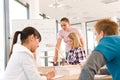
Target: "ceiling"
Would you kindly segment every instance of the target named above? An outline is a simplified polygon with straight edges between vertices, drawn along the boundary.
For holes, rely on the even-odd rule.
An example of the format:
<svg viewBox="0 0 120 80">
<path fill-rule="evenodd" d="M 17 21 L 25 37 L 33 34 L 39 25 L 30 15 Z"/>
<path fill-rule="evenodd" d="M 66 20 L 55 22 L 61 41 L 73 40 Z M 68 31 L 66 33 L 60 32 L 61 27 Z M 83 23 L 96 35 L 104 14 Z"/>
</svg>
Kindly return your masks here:
<svg viewBox="0 0 120 80">
<path fill-rule="evenodd" d="M 39 13 L 41 14 L 45 14 L 47 17 L 57 19 L 55 20 L 59 20 L 63 17 L 67 17 L 71 20 L 70 21 L 72 24 L 77 23 L 88 21 L 97 20 L 101 18 L 110 17 L 115 17 L 120 18 L 120 0 L 39 0 Z M 54 6 L 57 5 L 59 6 Z"/>
</svg>

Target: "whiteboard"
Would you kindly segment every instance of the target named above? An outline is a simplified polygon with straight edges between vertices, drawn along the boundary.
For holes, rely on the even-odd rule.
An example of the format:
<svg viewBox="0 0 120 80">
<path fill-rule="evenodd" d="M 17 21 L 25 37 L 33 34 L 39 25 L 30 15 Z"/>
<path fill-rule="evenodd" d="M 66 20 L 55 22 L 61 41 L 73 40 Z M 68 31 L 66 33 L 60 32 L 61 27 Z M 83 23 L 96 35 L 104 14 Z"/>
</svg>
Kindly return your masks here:
<svg viewBox="0 0 120 80">
<path fill-rule="evenodd" d="M 41 35 L 42 39 L 41 41 L 38 49 L 40 50 L 38 51 L 53 51 L 55 48 L 56 41 L 56 37 L 57 29 L 56 31 L 57 27 L 56 29 L 57 24 L 56 26 L 56 20 L 52 19 L 48 19 L 40 20 L 37 19 L 33 20 L 12 20 L 12 26 L 11 33 L 11 37 L 13 37 L 13 36 L 15 32 L 15 31 L 19 31 L 24 30 L 22 29 L 28 26 L 31 26 L 38 30 Z"/>
</svg>

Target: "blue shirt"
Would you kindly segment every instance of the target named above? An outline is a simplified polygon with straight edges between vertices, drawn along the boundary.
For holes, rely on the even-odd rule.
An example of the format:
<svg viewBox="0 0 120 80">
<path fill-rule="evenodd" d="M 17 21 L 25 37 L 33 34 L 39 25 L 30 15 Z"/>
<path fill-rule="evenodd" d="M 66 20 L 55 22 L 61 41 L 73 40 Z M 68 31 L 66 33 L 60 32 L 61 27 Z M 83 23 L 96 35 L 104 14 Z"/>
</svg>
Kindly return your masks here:
<svg viewBox="0 0 120 80">
<path fill-rule="evenodd" d="M 107 63 L 106 64 L 108 68 L 108 69 L 111 74 L 113 78 L 113 80 L 120 80 L 120 76 L 119 78 L 120 74 L 120 36 L 114 35 L 112 36 L 107 36 L 103 38 L 99 41 L 99 43 L 94 50 L 97 51 L 98 51 L 103 54 L 105 58 Z"/>
</svg>

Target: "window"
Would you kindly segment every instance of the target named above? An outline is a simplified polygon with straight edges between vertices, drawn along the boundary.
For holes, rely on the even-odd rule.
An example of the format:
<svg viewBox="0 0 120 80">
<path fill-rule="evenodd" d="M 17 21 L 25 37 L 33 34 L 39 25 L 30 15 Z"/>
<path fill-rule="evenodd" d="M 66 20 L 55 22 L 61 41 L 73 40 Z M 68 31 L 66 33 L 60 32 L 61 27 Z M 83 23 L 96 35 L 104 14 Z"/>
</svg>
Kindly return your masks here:
<svg viewBox="0 0 120 80">
<path fill-rule="evenodd" d="M 12 31 L 12 20 L 17 19 L 27 19 L 28 17 L 28 10 L 29 6 L 25 5 L 21 5 L 23 4 L 21 3 L 16 0 L 10 0 L 9 3 L 9 8 L 10 12 L 9 10 L 10 14 L 10 35 Z"/>
<path fill-rule="evenodd" d="M 17 19 L 27 19 L 28 17 L 28 10 L 29 6 L 25 5 L 24 5 L 20 2 L 16 0 L 10 0 L 9 3 L 9 10 L 10 24 L 10 37 L 13 37 L 11 36 L 12 34 L 12 20 Z M 12 42 L 12 39 L 10 39 L 10 46 Z"/>
<path fill-rule="evenodd" d="M 10 44 L 10 41 L 12 41 L 7 38 L 10 37 L 11 32 L 12 28 L 11 24 L 12 26 L 12 20 L 15 19 L 27 19 L 28 15 L 27 17 L 28 12 L 27 14 L 28 11 L 27 4 L 26 7 L 17 2 L 17 0 L 6 0 L 6 6 L 5 4 L 6 8 L 5 9 L 7 10 L 4 10 L 7 15 L 5 15 L 5 25 L 8 25 L 4 27 L 6 27 L 4 34 L 5 32 L 4 36 L 5 34 L 5 45 L 4 43 L 5 47 L 5 51 L 7 52 L 4 52 L 5 56 L 5 62 L 4 60 L 5 64 L 4 65 L 6 66 L 8 59 L 8 57 L 9 53 L 8 55 L 10 47 L 9 48 Z M 9 22 L 9 18 L 10 16 L 10 20 Z M 8 4 L 9 2 L 9 6 Z M 10 22 L 10 26 L 9 24 Z"/>
<path fill-rule="evenodd" d="M 76 27 L 82 34 L 82 27 L 81 23 L 77 23 L 75 24 L 70 24 L 74 27 Z"/>
<path fill-rule="evenodd" d="M 86 29 L 87 33 L 86 37 L 87 35 L 87 41 L 86 39 L 87 43 L 87 53 L 90 54 L 95 47 L 97 43 L 96 43 L 94 30 L 94 26 L 97 20 L 93 21 L 86 22 L 86 28 L 87 30 Z"/>
<path fill-rule="evenodd" d="M 94 26 L 98 20 L 96 20 L 92 21 L 86 22 L 86 27 L 87 31 L 86 29 L 87 33 L 87 50 L 88 54 L 90 54 L 97 44 L 97 41 L 95 39 L 95 35 Z M 119 26 L 120 20 L 119 19 L 110 17 L 114 20 L 114 21 L 118 23 Z"/>
</svg>

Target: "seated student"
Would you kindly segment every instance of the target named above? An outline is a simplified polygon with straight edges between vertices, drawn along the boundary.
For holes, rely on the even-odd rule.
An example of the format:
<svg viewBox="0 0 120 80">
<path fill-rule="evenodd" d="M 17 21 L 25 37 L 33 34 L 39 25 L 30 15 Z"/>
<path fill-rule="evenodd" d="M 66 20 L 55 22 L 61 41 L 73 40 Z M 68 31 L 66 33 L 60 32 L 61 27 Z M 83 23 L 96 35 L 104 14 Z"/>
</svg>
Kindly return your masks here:
<svg viewBox="0 0 120 80">
<path fill-rule="evenodd" d="M 68 37 L 67 42 L 69 46 L 68 46 L 70 49 L 70 51 L 68 51 L 68 55 L 67 59 L 68 63 L 73 65 L 80 64 L 82 59 L 83 61 L 86 57 L 85 51 L 82 47 L 78 36 L 76 33 L 73 32 L 69 34 Z"/>
<path fill-rule="evenodd" d="M 37 68 L 37 66 L 35 60 L 35 52 L 38 47 L 39 47 L 39 43 L 41 40 L 41 36 L 37 30 L 35 28 L 31 27 L 27 27 L 25 28 L 21 31 L 16 31 L 14 35 L 12 46 L 10 54 L 10 58 L 6 68 L 3 80 L 46 80 L 51 78 L 56 74 L 53 72 L 52 71 L 47 74 L 45 75 L 47 76 L 41 76 L 38 71 Z M 17 41 L 18 35 L 20 35 L 21 44 L 19 43 L 18 45 Z"/>
<path fill-rule="evenodd" d="M 108 18 L 106 19 L 102 19 L 98 21 L 94 27 L 95 29 L 96 39 L 98 43 L 98 44 L 92 52 L 92 53 L 87 60 L 87 61 L 83 67 L 83 68 L 80 75 L 79 80 L 92 80 L 94 79 L 94 75 L 98 73 L 98 71 L 102 66 L 106 65 L 109 72 L 112 76 L 112 79 L 115 80 L 120 80 L 120 53 L 120 36 L 118 36 L 118 24 L 112 20 Z"/>
</svg>

